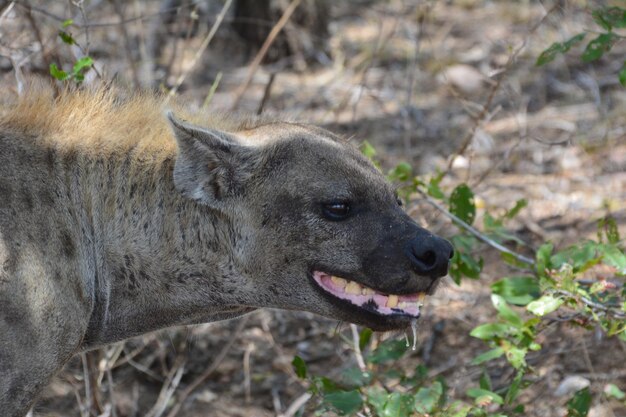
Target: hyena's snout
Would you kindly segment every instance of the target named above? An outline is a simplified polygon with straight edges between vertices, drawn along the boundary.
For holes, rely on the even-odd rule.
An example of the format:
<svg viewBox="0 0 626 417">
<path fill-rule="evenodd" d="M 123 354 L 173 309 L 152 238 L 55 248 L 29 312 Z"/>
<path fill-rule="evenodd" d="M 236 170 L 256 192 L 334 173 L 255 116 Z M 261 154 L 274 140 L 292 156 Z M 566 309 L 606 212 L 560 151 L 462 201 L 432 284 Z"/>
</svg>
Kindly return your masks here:
<svg viewBox="0 0 626 417">
<path fill-rule="evenodd" d="M 448 268 L 450 260 L 454 254 L 453 246 L 446 240 L 437 236 L 427 233 L 421 233 L 407 243 L 405 252 L 411 263 L 413 269 L 418 275 L 428 277 L 435 279 L 444 276 L 448 273 Z"/>
</svg>

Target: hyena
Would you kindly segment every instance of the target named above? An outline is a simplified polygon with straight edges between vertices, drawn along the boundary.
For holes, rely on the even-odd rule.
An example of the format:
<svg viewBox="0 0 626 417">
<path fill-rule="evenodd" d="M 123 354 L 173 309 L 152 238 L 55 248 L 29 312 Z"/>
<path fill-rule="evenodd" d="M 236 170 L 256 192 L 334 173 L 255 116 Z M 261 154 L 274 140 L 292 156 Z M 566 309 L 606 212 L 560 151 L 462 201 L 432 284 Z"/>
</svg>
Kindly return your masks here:
<svg viewBox="0 0 626 417">
<path fill-rule="evenodd" d="M 420 299 L 431 293 L 447 270 L 453 251 L 449 243 L 417 225 L 401 208 L 392 185 L 357 149 L 326 130 L 311 125 L 259 118 L 209 117 L 185 112 L 183 108 L 148 94 L 123 96 L 109 89 L 69 91 L 54 95 L 48 88 L 33 87 L 0 118 L 0 408 L 3 416 L 23 416 L 46 383 L 74 354 L 162 328 L 230 319 L 263 307 L 302 310 L 380 330 L 403 329 L 420 314 Z"/>
</svg>

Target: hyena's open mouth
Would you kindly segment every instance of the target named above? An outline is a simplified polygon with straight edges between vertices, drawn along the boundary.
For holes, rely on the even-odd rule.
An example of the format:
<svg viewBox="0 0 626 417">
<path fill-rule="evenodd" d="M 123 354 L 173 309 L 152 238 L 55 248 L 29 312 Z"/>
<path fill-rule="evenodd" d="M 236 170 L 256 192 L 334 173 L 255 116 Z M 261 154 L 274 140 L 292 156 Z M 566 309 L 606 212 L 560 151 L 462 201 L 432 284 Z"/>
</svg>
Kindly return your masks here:
<svg viewBox="0 0 626 417">
<path fill-rule="evenodd" d="M 383 316 L 408 316 L 412 318 L 418 318 L 420 315 L 420 308 L 427 293 L 422 292 L 414 294 L 403 295 L 385 294 L 356 282 L 315 270 L 312 274 L 314 281 L 327 293 L 341 300 L 348 302 L 353 305 Z"/>
</svg>

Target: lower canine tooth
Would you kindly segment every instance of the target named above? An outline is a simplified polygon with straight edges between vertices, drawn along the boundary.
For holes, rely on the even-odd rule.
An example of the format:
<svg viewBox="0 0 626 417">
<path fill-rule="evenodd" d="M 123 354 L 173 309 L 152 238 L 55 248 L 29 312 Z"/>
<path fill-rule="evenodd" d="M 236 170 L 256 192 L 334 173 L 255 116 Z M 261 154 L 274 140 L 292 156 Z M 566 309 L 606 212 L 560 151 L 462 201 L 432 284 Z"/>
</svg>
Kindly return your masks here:
<svg viewBox="0 0 626 417">
<path fill-rule="evenodd" d="M 355 282 L 350 282 L 345 288 L 345 292 L 349 294 L 356 295 L 360 295 L 361 293 L 361 286 Z"/>
<path fill-rule="evenodd" d="M 418 301 L 422 303 L 423 303 L 426 296 L 426 293 L 424 292 L 420 292 L 418 295 Z"/>
<path fill-rule="evenodd" d="M 387 307 L 392 308 L 396 308 L 398 304 L 398 296 L 396 295 L 389 295 L 388 298 L 386 305 Z"/>
</svg>

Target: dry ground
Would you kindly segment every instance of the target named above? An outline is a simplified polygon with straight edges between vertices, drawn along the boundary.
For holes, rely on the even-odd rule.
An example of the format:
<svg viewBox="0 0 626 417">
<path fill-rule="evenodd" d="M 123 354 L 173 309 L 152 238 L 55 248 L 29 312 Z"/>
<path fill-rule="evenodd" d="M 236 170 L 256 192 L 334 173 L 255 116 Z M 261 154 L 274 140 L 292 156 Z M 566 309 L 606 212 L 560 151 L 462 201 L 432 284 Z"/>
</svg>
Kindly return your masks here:
<svg viewBox="0 0 626 417">
<path fill-rule="evenodd" d="M 622 41 L 607 58 L 591 65 L 580 62 L 580 48 L 540 69 L 533 64 L 539 53 L 555 41 L 562 41 L 585 29 L 595 30 L 589 9 L 601 2 L 452 0 L 448 1 L 358 1 L 338 3 L 331 8 L 331 36 L 326 49 L 307 61 L 303 56 L 263 66 L 255 73 L 236 110 L 255 112 L 268 92 L 263 110 L 323 125 L 361 142 L 366 140 L 375 146 L 385 170 L 404 160 L 424 176 L 446 168 L 467 137 L 470 145 L 455 159 L 445 187 L 466 181 L 475 189 L 480 208 L 497 212 L 511 207 L 516 199 L 525 198 L 530 202 L 512 226 L 518 235 L 535 247 L 548 239 L 560 247 L 595 233 L 595 221 L 610 210 L 626 235 L 626 95 L 616 78 L 626 50 Z M 74 359 L 46 391 L 33 414 L 42 417 L 81 415 L 80 406 L 94 397 L 101 403 L 104 416 L 159 416 L 159 406 L 170 407 L 189 384 L 211 366 L 214 370 L 182 407 L 179 416 L 276 416 L 307 390 L 295 376 L 289 364 L 295 353 L 303 357 L 317 375 L 332 375 L 355 362 L 349 343 L 350 327 L 301 312 L 261 311 L 250 315 L 242 327 L 235 321 L 164 331 Z M 489 283 L 514 272 L 503 266 L 495 252 L 485 249 L 485 271 L 479 281 L 466 280 L 459 286 L 450 282 L 428 305 L 419 329 L 419 349 L 399 363 L 407 368 L 426 363 L 432 375 L 442 375 L 458 399 L 477 380 L 482 369 L 468 364 L 486 346 L 468 335 L 470 329 L 494 316 L 489 299 Z M 566 398 L 554 393 L 564 378 L 578 375 L 589 379 L 594 393 L 611 381 L 626 389 L 626 346 L 597 332 L 586 332 L 556 323 L 542 334 L 544 350 L 530 357 L 537 381 L 523 396 L 528 416 L 563 416 Z M 198 26 L 169 38 L 160 47 L 165 86 L 172 86 L 180 74 L 188 74 L 177 94 L 192 106 L 202 107 L 217 77 L 220 81 L 208 105 L 216 111 L 230 111 L 252 58 L 225 21 L 195 67 L 192 61 L 223 3 L 215 1 L 202 6 Z M 32 21 L 18 4 L 0 20 L 2 89 L 16 91 L 16 73 L 8 57 L 21 64 L 21 72 L 46 74 L 48 61 L 72 62 L 71 51 L 54 37 L 61 23 L 53 17 L 85 19 L 63 1 L 33 1 Z M 128 85 L 141 80 L 146 37 L 159 5 L 155 2 L 123 2 L 121 17 L 146 16 L 120 25 L 96 25 L 90 28 L 89 50 L 104 76 Z M 446 236 L 455 229 L 417 198 L 407 208 L 417 219 Z M 85 2 L 87 20 L 95 24 L 119 21 L 111 2 Z M 626 410 L 613 403 L 596 400 L 591 416 L 626 416 Z M 495 385 L 504 385 L 513 372 L 503 363 L 487 367 Z M 84 361 L 95 371 L 91 380 L 92 397 L 85 395 Z M 85 31 L 73 29 L 77 39 L 85 45 Z M 46 50 L 46 60 L 40 54 L 37 30 Z M 313 400 L 309 402 L 303 415 L 312 415 Z M 270 90 L 267 86 L 271 74 L 276 74 Z"/>
</svg>

